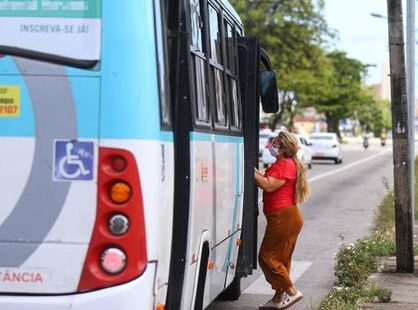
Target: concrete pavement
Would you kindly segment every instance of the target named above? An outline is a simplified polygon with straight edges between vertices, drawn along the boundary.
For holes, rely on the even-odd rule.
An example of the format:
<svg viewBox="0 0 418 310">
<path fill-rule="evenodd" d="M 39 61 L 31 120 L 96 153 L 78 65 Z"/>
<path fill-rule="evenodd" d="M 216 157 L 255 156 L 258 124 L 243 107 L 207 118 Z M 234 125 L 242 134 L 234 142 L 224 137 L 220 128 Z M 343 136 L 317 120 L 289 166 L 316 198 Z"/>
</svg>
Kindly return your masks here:
<svg viewBox="0 0 418 310">
<path fill-rule="evenodd" d="M 411 274 L 403 273 L 396 273 L 396 257 L 388 257 L 383 263 L 384 267 L 382 272 L 374 274 L 370 277 L 370 280 L 376 282 L 377 286 L 386 288 L 392 290 L 392 295 L 390 303 L 369 303 L 364 306 L 363 309 L 373 309 L 386 310 L 390 309 L 397 310 L 418 310 L 418 255 L 415 258 L 415 273 Z"/>
<path fill-rule="evenodd" d="M 369 303 L 362 309 L 376 309 L 387 310 L 391 309 L 396 310 L 418 310 L 418 256 L 415 256 L 415 266 L 413 274 L 407 273 L 396 273 L 396 257 L 392 257 L 386 258 L 383 262 L 383 267 L 381 272 L 371 275 L 370 280 L 376 283 L 378 287 L 386 288 L 392 290 L 391 302 L 387 303 Z M 415 221 L 415 237 L 418 232 L 418 221 Z M 418 246 L 416 239 L 415 241 L 415 247 Z"/>
</svg>

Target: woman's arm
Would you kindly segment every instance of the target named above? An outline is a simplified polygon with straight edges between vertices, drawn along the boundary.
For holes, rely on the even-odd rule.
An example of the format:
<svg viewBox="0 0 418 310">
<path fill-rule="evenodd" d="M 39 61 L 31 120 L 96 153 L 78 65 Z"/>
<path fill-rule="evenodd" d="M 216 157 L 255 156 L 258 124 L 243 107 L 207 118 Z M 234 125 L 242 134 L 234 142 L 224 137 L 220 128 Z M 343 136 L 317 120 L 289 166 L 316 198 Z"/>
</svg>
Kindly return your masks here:
<svg viewBox="0 0 418 310">
<path fill-rule="evenodd" d="M 260 173 L 262 172 L 255 168 L 254 176 L 256 184 L 262 189 L 268 193 L 273 192 L 280 188 L 280 187 L 284 185 L 285 181 L 284 180 L 280 180 L 272 177 L 266 177 Z"/>
</svg>

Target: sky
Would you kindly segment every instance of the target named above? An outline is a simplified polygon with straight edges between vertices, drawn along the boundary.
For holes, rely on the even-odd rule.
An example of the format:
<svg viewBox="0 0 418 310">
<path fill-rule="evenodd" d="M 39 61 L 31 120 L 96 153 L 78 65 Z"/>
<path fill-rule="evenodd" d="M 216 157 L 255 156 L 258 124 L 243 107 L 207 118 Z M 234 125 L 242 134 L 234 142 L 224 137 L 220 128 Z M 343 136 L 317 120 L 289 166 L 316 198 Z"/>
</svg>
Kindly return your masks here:
<svg viewBox="0 0 418 310">
<path fill-rule="evenodd" d="M 366 84 L 372 84 L 381 83 L 383 78 L 383 72 L 382 68 L 383 64 L 389 62 L 388 41 L 388 32 L 387 19 L 372 17 L 369 13 L 378 13 L 387 17 L 387 11 L 386 0 L 325 0 L 325 17 L 330 28 L 337 30 L 339 39 L 336 39 L 335 48 L 346 51 L 348 56 L 359 60 L 365 64 L 375 65 L 369 68 L 369 73 L 365 80 Z"/>
</svg>

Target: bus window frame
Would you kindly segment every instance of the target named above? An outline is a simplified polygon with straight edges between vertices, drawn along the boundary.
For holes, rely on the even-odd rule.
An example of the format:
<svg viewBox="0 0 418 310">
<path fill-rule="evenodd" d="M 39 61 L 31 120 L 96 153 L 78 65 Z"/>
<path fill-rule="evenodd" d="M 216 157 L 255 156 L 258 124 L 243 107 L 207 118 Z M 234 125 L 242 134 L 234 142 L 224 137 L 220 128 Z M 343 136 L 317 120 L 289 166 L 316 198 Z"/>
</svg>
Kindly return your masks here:
<svg viewBox="0 0 418 310">
<path fill-rule="evenodd" d="M 208 30 L 208 51 L 210 52 L 209 57 L 209 69 L 210 83 L 212 84 L 209 88 L 211 96 L 211 103 L 213 118 L 213 128 L 215 132 L 230 134 L 229 114 L 228 102 L 226 99 L 225 87 L 224 68 L 223 61 L 224 55 L 223 32 L 222 22 L 223 10 L 218 4 L 212 1 L 208 1 L 205 7 L 207 16 L 208 27 L 207 32 Z M 218 31 L 220 39 L 220 58 L 221 63 L 217 63 L 212 57 L 212 48 L 209 49 L 211 45 L 210 40 L 210 26 L 209 7 L 210 5 L 217 14 L 218 26 Z M 224 113 L 225 123 L 221 123 L 217 121 L 218 117 L 217 115 L 218 109 L 215 86 L 215 70 L 219 70 L 221 74 L 222 88 L 222 103 L 224 107 Z"/>
<path fill-rule="evenodd" d="M 237 34 L 236 26 L 232 19 L 223 11 L 222 18 L 222 34 L 224 50 L 224 59 L 227 59 L 227 62 L 224 66 L 224 77 L 226 88 L 226 92 L 229 123 L 230 131 L 238 135 L 242 134 L 243 121 L 241 101 L 239 87 L 239 74 L 238 53 Z M 228 39 L 228 34 L 226 26 L 227 24 L 231 29 L 232 36 L 233 42 L 233 48 L 229 50 L 227 41 Z M 236 81 L 235 82 L 236 88 L 236 103 L 233 102 L 232 84 L 232 80 Z M 239 121 L 237 126 L 233 121 L 235 118 L 235 110 L 234 112 L 235 103 L 238 110 L 237 117 Z M 231 58 L 231 52 L 233 53 Z M 230 63 L 232 59 L 233 63 Z"/>
<path fill-rule="evenodd" d="M 225 11 L 219 4 L 209 0 L 199 0 L 202 26 L 202 51 L 193 44 L 191 36 L 189 44 L 191 76 L 191 92 L 192 124 L 193 130 L 201 132 L 226 134 L 232 136 L 242 136 L 243 132 L 243 119 L 241 102 L 239 81 L 238 48 L 237 38 L 242 32 L 238 22 Z M 197 117 L 197 92 L 195 64 L 195 57 L 199 57 L 205 61 L 206 67 L 205 75 L 206 79 L 206 89 L 207 103 L 209 116 L 207 121 L 201 120 Z M 218 22 L 218 30 L 221 41 L 220 40 L 221 64 L 211 58 L 211 52 L 209 16 L 209 5 L 217 12 Z M 217 106 L 215 90 L 215 69 L 221 73 L 222 88 L 223 86 L 222 94 L 225 120 L 225 124 L 217 122 Z M 235 72 L 228 68 L 224 61 L 227 54 L 225 23 L 231 27 L 234 38 L 234 45 L 233 58 L 235 61 Z M 236 94 L 238 111 L 239 127 L 232 123 L 233 115 L 232 88 L 230 84 L 232 79 L 236 82 Z M 190 18 L 188 18 L 189 28 L 192 32 L 192 27 L 191 23 L 197 21 L 192 21 L 192 14 L 190 14 Z M 226 63 L 230 63 L 229 57 Z"/>
<path fill-rule="evenodd" d="M 170 96 L 170 89 L 168 77 L 168 74 L 162 75 L 164 73 L 163 68 L 168 69 L 168 62 L 167 47 L 166 42 L 162 39 L 167 37 L 166 31 L 167 27 L 165 24 L 165 18 L 163 18 L 164 10 L 163 5 L 158 1 L 154 1 L 154 27 L 156 42 L 156 57 L 158 80 L 157 78 L 158 86 L 159 93 L 160 123 L 161 130 L 172 131 L 173 127 L 173 119 Z M 166 121 L 163 116 L 163 107 L 168 113 L 168 120 Z"/>
<path fill-rule="evenodd" d="M 192 123 L 194 128 L 199 129 L 203 131 L 210 131 L 212 127 L 212 117 L 210 95 L 210 89 L 208 88 L 209 78 L 208 64 L 207 45 L 207 20 L 205 11 L 206 1 L 202 0 L 194 0 L 199 1 L 201 21 L 204 25 L 199 29 L 201 29 L 202 41 L 202 51 L 201 51 L 192 45 L 192 39 L 190 39 L 189 49 L 190 53 L 190 59 L 189 57 L 191 72 L 191 76 L 190 81 L 192 81 L 190 89 L 191 91 L 191 95 Z M 197 99 L 197 88 L 195 62 L 195 57 L 201 58 L 204 62 L 204 71 L 206 86 L 206 101 L 207 113 L 208 117 L 207 120 L 202 120 L 197 117 L 198 113 L 197 109 L 199 103 Z M 188 20 L 190 32 L 192 31 L 191 18 Z"/>
</svg>

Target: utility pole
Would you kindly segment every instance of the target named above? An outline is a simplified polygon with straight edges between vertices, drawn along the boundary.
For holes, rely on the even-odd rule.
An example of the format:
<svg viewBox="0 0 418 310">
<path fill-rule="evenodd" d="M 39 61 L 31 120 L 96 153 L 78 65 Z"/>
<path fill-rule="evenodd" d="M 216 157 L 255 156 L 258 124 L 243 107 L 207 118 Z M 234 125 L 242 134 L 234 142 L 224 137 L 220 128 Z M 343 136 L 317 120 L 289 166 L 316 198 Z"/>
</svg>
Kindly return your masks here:
<svg viewBox="0 0 418 310">
<path fill-rule="evenodd" d="M 396 256 L 397 260 L 397 271 L 410 273 L 414 272 L 413 216 L 412 177 L 413 162 L 411 159 L 411 141 L 409 137 L 412 129 L 409 119 L 406 80 L 402 10 L 402 0 L 387 0 L 388 8 L 389 43 L 390 65 L 391 95 L 392 121 L 393 147 L 394 181 L 395 203 Z"/>
<path fill-rule="evenodd" d="M 407 89 L 407 97 L 409 110 L 408 111 L 409 115 L 410 133 L 409 137 L 410 145 L 411 174 L 411 178 L 414 182 L 411 182 L 412 204 L 412 223 L 414 223 L 415 195 L 415 188 L 414 184 L 415 176 L 414 168 L 415 164 L 415 43 L 416 45 L 415 38 L 415 0 L 407 0 L 407 4 L 406 13 L 407 17 L 406 24 L 406 67 Z"/>
</svg>

